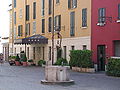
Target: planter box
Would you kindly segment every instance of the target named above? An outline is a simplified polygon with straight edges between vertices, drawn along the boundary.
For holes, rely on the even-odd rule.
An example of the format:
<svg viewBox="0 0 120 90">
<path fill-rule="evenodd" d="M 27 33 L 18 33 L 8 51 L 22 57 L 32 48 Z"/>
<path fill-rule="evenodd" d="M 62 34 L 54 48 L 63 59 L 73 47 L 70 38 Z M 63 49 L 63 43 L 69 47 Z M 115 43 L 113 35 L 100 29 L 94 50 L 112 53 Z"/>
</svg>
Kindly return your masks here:
<svg viewBox="0 0 120 90">
<path fill-rule="evenodd" d="M 73 72 L 74 71 L 77 71 L 77 67 L 72 67 Z"/>
<path fill-rule="evenodd" d="M 20 66 L 20 62 L 19 61 L 15 61 L 15 64 L 16 66 Z"/>
<path fill-rule="evenodd" d="M 92 73 L 95 72 L 95 68 L 84 68 L 76 67 L 72 67 L 73 72 L 74 71 L 83 72 L 88 72 Z"/>
<path fill-rule="evenodd" d="M 27 62 L 22 62 L 23 66 L 28 66 Z"/>
</svg>

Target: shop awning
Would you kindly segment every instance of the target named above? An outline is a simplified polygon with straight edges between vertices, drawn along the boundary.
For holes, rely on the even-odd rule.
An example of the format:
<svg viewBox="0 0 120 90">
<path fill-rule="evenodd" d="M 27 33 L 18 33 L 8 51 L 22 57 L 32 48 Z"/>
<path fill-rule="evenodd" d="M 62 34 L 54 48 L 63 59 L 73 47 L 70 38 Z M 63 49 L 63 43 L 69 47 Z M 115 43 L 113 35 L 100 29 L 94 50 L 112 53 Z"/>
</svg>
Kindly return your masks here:
<svg viewBox="0 0 120 90">
<path fill-rule="evenodd" d="M 33 35 L 33 36 L 21 39 L 17 39 L 15 42 L 15 44 L 48 44 L 48 38 L 45 37 L 40 35 L 40 34 L 36 35 Z"/>
</svg>

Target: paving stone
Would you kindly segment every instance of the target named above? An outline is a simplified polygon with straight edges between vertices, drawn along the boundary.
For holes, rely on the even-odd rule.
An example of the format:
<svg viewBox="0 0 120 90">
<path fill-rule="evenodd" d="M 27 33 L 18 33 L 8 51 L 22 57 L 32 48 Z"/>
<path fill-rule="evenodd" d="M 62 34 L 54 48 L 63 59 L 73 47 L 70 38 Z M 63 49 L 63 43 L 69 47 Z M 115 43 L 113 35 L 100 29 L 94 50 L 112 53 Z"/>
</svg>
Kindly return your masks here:
<svg viewBox="0 0 120 90">
<path fill-rule="evenodd" d="M 44 68 L 39 67 L 35 67 L 31 66 L 32 67 L 15 66 L 9 66 L 9 64 L 5 63 L 4 65 L 0 65 L 0 90 L 120 90 L 120 78 L 113 77 L 109 77 L 104 74 L 106 73 L 83 73 L 75 72 L 70 70 L 71 79 L 75 80 L 75 84 L 73 85 L 69 84 L 51 85 L 44 85 L 40 83 L 44 78 Z"/>
</svg>

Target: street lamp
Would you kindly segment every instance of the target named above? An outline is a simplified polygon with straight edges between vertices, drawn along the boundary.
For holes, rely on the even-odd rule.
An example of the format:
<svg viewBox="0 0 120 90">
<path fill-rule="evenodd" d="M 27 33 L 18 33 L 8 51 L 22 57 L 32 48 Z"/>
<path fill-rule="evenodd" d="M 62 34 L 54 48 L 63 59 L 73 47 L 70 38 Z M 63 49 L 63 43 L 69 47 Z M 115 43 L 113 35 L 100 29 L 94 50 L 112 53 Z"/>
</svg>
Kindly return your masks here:
<svg viewBox="0 0 120 90">
<path fill-rule="evenodd" d="M 52 9 L 53 7 L 52 16 L 53 20 L 52 18 L 53 21 L 52 22 L 52 60 L 51 64 L 53 65 L 54 61 L 54 0 L 53 0 L 53 4 L 52 7 L 53 5 Z"/>
</svg>

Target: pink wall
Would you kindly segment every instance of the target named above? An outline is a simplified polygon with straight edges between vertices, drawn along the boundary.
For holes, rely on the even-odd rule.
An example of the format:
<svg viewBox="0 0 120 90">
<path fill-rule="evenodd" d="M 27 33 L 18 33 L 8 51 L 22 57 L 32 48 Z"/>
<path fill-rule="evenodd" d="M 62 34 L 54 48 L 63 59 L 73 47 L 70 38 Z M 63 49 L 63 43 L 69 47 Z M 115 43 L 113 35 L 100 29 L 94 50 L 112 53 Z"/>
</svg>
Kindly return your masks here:
<svg viewBox="0 0 120 90">
<path fill-rule="evenodd" d="M 92 42 L 92 47 L 91 47 L 93 51 L 93 59 L 96 63 L 97 61 L 97 45 L 104 45 L 108 46 L 106 48 L 106 56 L 107 54 L 110 58 L 110 56 L 114 56 L 113 41 L 114 40 L 120 40 L 120 23 L 118 23 L 116 22 L 118 15 L 118 4 L 120 4 L 120 0 L 92 0 L 92 39 L 91 44 Z M 112 17 L 112 23 L 107 20 L 106 21 L 106 25 L 102 27 L 101 26 L 97 26 L 98 18 L 98 9 L 100 8 L 106 8 L 106 16 L 108 17 Z"/>
</svg>

